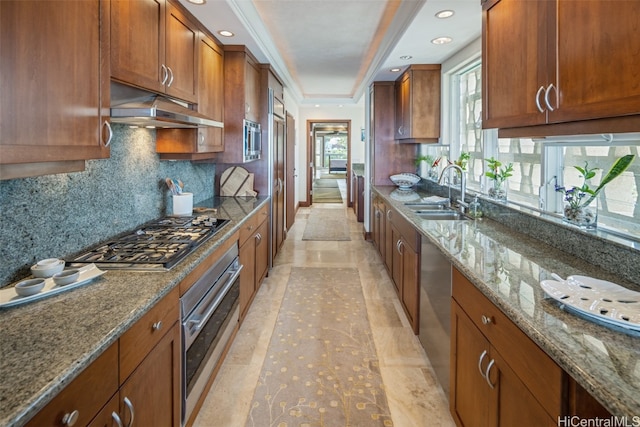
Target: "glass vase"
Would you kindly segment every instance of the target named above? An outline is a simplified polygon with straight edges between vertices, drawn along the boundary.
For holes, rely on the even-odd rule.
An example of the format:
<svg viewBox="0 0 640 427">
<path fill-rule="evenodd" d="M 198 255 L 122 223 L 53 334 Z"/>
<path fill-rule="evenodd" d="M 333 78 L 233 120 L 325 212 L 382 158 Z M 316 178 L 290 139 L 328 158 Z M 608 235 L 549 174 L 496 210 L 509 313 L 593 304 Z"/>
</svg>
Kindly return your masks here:
<svg viewBox="0 0 640 427">
<path fill-rule="evenodd" d="M 428 178 L 434 181 L 438 181 L 439 177 L 439 172 L 437 167 L 431 167 L 428 172 Z"/>
<path fill-rule="evenodd" d="M 507 181 L 491 180 L 489 184 L 488 192 L 488 196 L 497 201 L 505 202 L 507 199 Z"/>
<path fill-rule="evenodd" d="M 566 202 L 563 209 L 563 218 L 564 222 L 586 229 L 594 229 L 597 227 L 598 205 L 597 199 L 594 199 L 589 205 L 576 207 Z"/>
</svg>

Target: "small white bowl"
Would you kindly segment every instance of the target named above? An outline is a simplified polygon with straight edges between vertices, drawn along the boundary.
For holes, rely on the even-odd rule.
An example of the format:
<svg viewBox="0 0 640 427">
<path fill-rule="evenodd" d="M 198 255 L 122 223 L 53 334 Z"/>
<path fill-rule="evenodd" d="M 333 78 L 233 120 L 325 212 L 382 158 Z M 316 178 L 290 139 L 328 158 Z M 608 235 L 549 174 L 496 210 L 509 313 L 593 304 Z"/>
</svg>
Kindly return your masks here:
<svg viewBox="0 0 640 427">
<path fill-rule="evenodd" d="M 58 262 L 55 262 L 47 260 L 40 261 L 31 267 L 31 272 L 34 277 L 43 278 L 47 278 L 61 272 L 64 268 L 65 264 L 65 260 L 54 259 Z M 41 265 L 42 261 L 46 261 L 43 265 Z"/>
<path fill-rule="evenodd" d="M 68 270 L 65 270 L 52 276 L 55 284 L 61 286 L 70 284 L 78 280 L 80 272 L 76 269 L 72 269 Z"/>
<path fill-rule="evenodd" d="M 24 280 L 20 282 L 15 285 L 15 290 L 18 295 L 23 296 L 30 296 L 39 293 L 43 289 L 45 284 L 45 280 L 40 278 L 41 279 L 32 279 Z"/>
</svg>

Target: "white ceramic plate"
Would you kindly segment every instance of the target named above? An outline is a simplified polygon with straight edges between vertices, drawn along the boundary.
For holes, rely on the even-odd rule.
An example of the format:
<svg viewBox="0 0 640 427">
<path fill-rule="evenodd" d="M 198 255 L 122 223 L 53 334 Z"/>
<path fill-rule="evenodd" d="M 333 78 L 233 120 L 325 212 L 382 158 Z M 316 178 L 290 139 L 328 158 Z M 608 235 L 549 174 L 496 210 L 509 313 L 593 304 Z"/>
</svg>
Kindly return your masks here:
<svg viewBox="0 0 640 427">
<path fill-rule="evenodd" d="M 544 291 L 552 298 L 572 309 L 594 319 L 628 329 L 640 331 L 640 292 L 633 291 L 614 283 L 585 276 L 569 276 L 566 280 L 556 277 L 561 280 L 544 280 L 540 282 Z"/>
<path fill-rule="evenodd" d="M 86 284 L 90 282 L 94 279 L 104 274 L 106 272 L 97 268 L 95 264 L 89 264 L 78 269 L 80 273 L 78 279 L 74 282 L 67 285 L 59 286 L 54 283 L 53 278 L 49 278 L 45 279 L 45 285 L 42 291 L 36 294 L 24 297 L 17 295 L 13 285 L 0 290 L 0 308 L 15 306 L 41 299 L 73 289 Z"/>
</svg>

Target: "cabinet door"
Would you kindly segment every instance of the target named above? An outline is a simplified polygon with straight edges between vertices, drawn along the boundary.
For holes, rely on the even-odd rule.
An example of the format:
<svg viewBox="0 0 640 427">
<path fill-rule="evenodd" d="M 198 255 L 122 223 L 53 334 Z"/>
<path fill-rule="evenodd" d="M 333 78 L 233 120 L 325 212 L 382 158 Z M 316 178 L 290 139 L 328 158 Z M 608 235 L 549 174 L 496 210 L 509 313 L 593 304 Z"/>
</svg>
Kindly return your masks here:
<svg viewBox="0 0 640 427">
<path fill-rule="evenodd" d="M 399 297 L 402 298 L 403 269 L 403 262 L 401 245 L 402 243 L 402 237 L 396 228 L 392 224 L 391 229 L 392 250 L 391 257 L 392 263 L 391 270 L 393 282 Z"/>
<path fill-rule="evenodd" d="M 410 138 L 411 127 L 409 111 L 411 83 L 409 73 L 402 75 L 401 80 L 396 83 L 396 107 L 395 112 L 396 116 L 395 135 L 395 139 L 401 139 Z"/>
<path fill-rule="evenodd" d="M 393 253 L 395 250 L 395 242 L 392 230 L 392 218 L 394 214 L 390 208 L 385 206 L 385 212 L 384 210 L 385 220 L 385 237 L 384 241 L 385 249 L 385 253 L 384 258 L 387 271 L 391 274 L 393 270 Z"/>
<path fill-rule="evenodd" d="M 550 122 L 556 122 L 620 116 L 640 113 L 640 88 L 638 70 L 638 41 L 640 37 L 640 1 L 577 1 L 557 0 L 557 49 L 558 67 L 557 86 L 559 91 L 560 105 L 554 112 L 550 113 Z"/>
<path fill-rule="evenodd" d="M 255 288 L 256 292 L 267 273 L 268 269 L 269 247 L 269 223 L 266 219 L 259 227 L 255 237 L 256 242 L 255 252 L 256 250 L 255 261 Z"/>
<path fill-rule="evenodd" d="M 245 118 L 250 121 L 259 122 L 260 118 L 260 71 L 255 63 L 247 58 L 245 66 Z"/>
<path fill-rule="evenodd" d="M 181 399 L 180 390 L 180 335 L 179 322 L 176 322 L 120 388 L 120 416 L 125 426 L 131 422 L 132 411 L 137 425 L 160 427 L 174 427 L 180 425 L 180 403 Z"/>
<path fill-rule="evenodd" d="M 164 92 L 163 80 L 166 75 L 162 67 L 165 61 L 165 0 L 111 0 L 111 74 L 114 79 L 158 92 Z"/>
<path fill-rule="evenodd" d="M 407 314 L 409 322 L 412 326 L 414 333 L 418 334 L 419 322 L 419 255 L 408 245 L 404 241 L 401 246 L 402 256 L 402 302 Z"/>
<path fill-rule="evenodd" d="M 239 260 L 243 267 L 240 273 L 239 298 L 240 315 L 242 320 L 245 315 L 255 291 L 255 279 L 256 275 L 255 271 L 256 261 L 256 250 L 254 238 L 249 238 L 239 249 Z"/>
<path fill-rule="evenodd" d="M 119 406 L 119 395 L 115 394 L 112 398 L 102 409 L 91 422 L 87 427 L 113 427 L 117 425 L 117 421 L 116 420 L 120 419 Z"/>
<path fill-rule="evenodd" d="M 459 306 L 452 299 L 451 355 L 450 411 L 455 420 L 457 425 L 468 427 L 486 427 L 491 425 L 489 421 L 491 417 L 496 418 L 490 406 L 491 400 L 488 392 L 489 387 L 481 371 L 486 371 L 490 358 L 490 347 L 489 343 Z M 513 425 L 521 425 L 517 423 Z"/>
<path fill-rule="evenodd" d="M 165 88 L 167 94 L 194 103 L 198 102 L 197 83 L 197 56 L 199 33 L 196 25 L 191 21 L 176 7 L 167 2 L 166 25 L 165 65 L 168 69 L 169 75 Z"/>
<path fill-rule="evenodd" d="M 2 77 L 0 81 L 0 97 L 2 104 L 0 111 L 0 164 L 12 164 L 67 161 L 109 157 L 109 150 L 105 146 L 107 135 L 105 120 L 108 120 L 110 99 L 108 62 L 101 60 L 101 50 L 108 52 L 109 1 L 96 0 L 71 0 L 62 2 L 40 1 L 0 1 L 0 44 Z"/>
<path fill-rule="evenodd" d="M 552 81 L 554 62 L 549 62 L 548 49 L 553 40 L 549 40 L 547 30 L 555 2 L 547 1 L 497 0 L 487 2 L 483 14 L 483 30 L 482 35 L 483 51 L 482 66 L 483 88 L 483 128 L 510 127 L 525 126 L 545 123 L 547 118 L 544 106 L 544 91 Z"/>
<path fill-rule="evenodd" d="M 198 83 L 198 111 L 217 121 L 224 122 L 224 57 L 221 48 L 210 38 L 202 33 L 199 42 L 199 64 L 198 68 L 199 72 Z M 197 152 L 219 152 L 224 151 L 223 128 L 203 128 L 198 130 L 198 135 Z"/>
<path fill-rule="evenodd" d="M 492 411 L 491 417 L 497 417 L 487 425 L 505 427 L 518 426 L 527 427 L 558 426 L 557 422 L 549 416 L 543 407 L 501 356 L 494 350 L 491 356 L 495 362 L 488 379 L 494 386 L 493 390 L 488 386 L 494 401 L 491 405 Z"/>
</svg>

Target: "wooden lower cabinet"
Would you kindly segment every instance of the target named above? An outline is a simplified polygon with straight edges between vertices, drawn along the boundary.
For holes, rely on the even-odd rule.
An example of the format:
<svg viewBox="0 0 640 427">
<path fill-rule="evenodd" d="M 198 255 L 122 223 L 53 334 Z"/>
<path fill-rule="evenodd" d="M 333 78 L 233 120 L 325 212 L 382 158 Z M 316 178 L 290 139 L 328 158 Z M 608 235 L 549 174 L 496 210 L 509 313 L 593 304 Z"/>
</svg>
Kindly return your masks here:
<svg viewBox="0 0 640 427">
<path fill-rule="evenodd" d="M 179 426 L 181 418 L 180 407 L 180 322 L 175 322 L 163 337 L 124 383 L 120 387 L 119 413 L 124 425 L 128 425 L 133 416 L 139 425 L 147 425 L 157 427 L 168 426 L 166 427 Z"/>
<path fill-rule="evenodd" d="M 239 256 L 240 262 L 243 266 L 240 276 L 240 319 L 243 319 L 263 279 L 266 277 L 268 269 L 269 247 L 269 234 L 268 205 L 265 205 L 262 209 L 251 218 L 247 222 L 240 232 L 239 249 Z"/>
<path fill-rule="evenodd" d="M 27 426 L 37 427 L 74 425 L 78 426 L 105 427 L 118 425 L 117 419 L 124 425 L 162 426 L 175 427 L 180 426 L 181 417 L 180 410 L 180 325 L 178 321 L 178 288 L 175 288 L 126 332 L 63 390 L 43 409 L 28 422 Z M 133 415 L 135 422 L 130 424 Z"/>
<path fill-rule="evenodd" d="M 392 246 L 391 251 L 392 268 L 391 271 L 393 280 L 395 287 L 413 331 L 417 334 L 419 329 L 419 293 L 420 249 L 419 238 L 416 230 L 396 212 L 393 212 L 390 226 Z"/>
<path fill-rule="evenodd" d="M 450 410 L 457 424 L 461 426 L 557 426 L 557 417 L 563 413 L 564 389 L 567 374 L 554 362 L 458 271 L 453 268 L 453 294 L 452 309 Z"/>
</svg>

